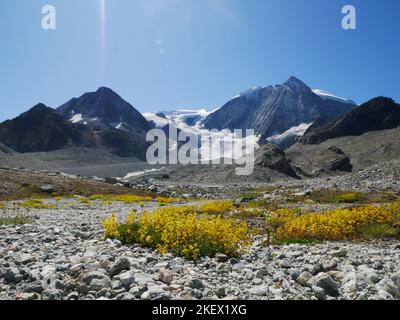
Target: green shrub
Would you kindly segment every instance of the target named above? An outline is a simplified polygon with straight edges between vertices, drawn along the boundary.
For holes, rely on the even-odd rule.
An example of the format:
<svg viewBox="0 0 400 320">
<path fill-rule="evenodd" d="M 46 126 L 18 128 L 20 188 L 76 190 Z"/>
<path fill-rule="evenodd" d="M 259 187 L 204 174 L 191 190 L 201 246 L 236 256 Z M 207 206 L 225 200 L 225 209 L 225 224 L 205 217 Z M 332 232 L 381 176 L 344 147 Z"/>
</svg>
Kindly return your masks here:
<svg viewBox="0 0 400 320">
<path fill-rule="evenodd" d="M 28 224 L 32 223 L 32 219 L 28 217 L 22 216 L 18 216 L 14 217 L 0 218 L 0 225 L 19 225 Z"/>
<path fill-rule="evenodd" d="M 389 224 L 387 223 L 369 223 L 371 224 L 367 224 L 360 227 L 357 232 L 359 233 L 362 238 L 369 239 L 378 239 L 393 238 L 398 236 L 400 231 L 400 230 L 395 228 Z"/>
</svg>

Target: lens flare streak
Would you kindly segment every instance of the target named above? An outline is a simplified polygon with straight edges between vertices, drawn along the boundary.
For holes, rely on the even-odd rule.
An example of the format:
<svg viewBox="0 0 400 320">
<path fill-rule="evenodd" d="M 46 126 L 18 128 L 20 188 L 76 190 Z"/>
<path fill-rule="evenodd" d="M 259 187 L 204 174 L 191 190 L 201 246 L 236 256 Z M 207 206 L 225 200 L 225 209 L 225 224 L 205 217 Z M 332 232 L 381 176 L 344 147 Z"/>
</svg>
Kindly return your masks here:
<svg viewBox="0 0 400 320">
<path fill-rule="evenodd" d="M 99 0 L 100 2 L 99 14 L 100 28 L 100 53 L 101 73 L 103 82 L 105 80 L 106 58 L 106 0 Z"/>
</svg>

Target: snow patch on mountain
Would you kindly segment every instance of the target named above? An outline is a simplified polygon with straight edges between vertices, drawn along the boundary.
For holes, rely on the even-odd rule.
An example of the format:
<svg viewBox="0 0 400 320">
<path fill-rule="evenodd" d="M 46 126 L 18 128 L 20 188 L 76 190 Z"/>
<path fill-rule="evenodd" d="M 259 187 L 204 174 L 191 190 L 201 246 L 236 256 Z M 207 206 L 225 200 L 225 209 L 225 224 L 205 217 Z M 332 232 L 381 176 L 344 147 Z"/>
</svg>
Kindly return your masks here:
<svg viewBox="0 0 400 320">
<path fill-rule="evenodd" d="M 257 87 L 254 87 L 249 90 L 245 91 L 241 93 L 240 92 L 240 96 L 243 96 L 251 94 L 262 89 L 263 88 L 259 86 L 255 86 Z"/>
<path fill-rule="evenodd" d="M 294 127 L 293 127 L 281 134 L 276 135 L 272 136 L 267 139 L 267 143 L 281 144 L 283 141 L 291 137 L 296 136 L 300 137 L 304 135 L 307 130 L 312 124 L 313 123 L 305 124 L 307 123 L 303 123 L 298 126 Z"/>
<path fill-rule="evenodd" d="M 76 114 L 69 120 L 73 123 L 78 123 L 82 121 L 83 119 L 82 114 Z"/>
<path fill-rule="evenodd" d="M 267 87 L 256 86 L 237 95 L 232 98 L 231 100 L 234 100 L 238 98 L 248 96 L 246 97 L 251 97 L 251 96 L 256 94 L 260 91 L 266 88 Z"/>
<path fill-rule="evenodd" d="M 217 110 L 210 112 L 205 109 L 195 110 L 182 109 L 180 110 L 155 113 L 151 112 L 143 113 L 143 116 L 157 128 L 161 129 L 168 125 L 173 128 L 177 128 L 189 135 L 201 138 L 197 153 L 200 158 L 205 161 L 217 160 L 221 158 L 240 159 L 252 152 L 251 148 L 245 149 L 246 144 L 255 148 L 259 148 L 258 142 L 260 137 L 255 135 L 244 137 L 239 136 L 229 130 L 223 130 L 214 132 L 203 128 L 202 121 L 209 115 Z M 169 140 L 169 151 L 172 152 L 178 148 L 178 144 L 174 141 Z"/>
<path fill-rule="evenodd" d="M 248 156 L 252 153 L 259 148 L 259 144 L 258 144 L 260 137 L 255 135 L 250 135 L 246 137 L 236 135 L 229 130 L 223 130 L 215 133 L 211 131 L 208 131 L 207 134 L 209 137 L 209 141 L 205 141 L 201 146 L 199 150 L 202 159 L 206 161 L 215 161 L 219 159 L 228 159 L 237 160 L 242 159 Z"/>
<path fill-rule="evenodd" d="M 194 110 L 186 109 L 182 109 L 180 110 L 160 112 L 158 113 L 148 112 L 143 114 L 147 121 L 153 123 L 156 128 L 163 128 L 168 125 L 173 126 L 185 132 L 190 133 L 198 133 L 201 129 L 201 122 L 211 113 L 205 109 Z"/>
<path fill-rule="evenodd" d="M 313 92 L 317 95 L 323 99 L 328 99 L 351 104 L 355 104 L 352 100 L 345 98 L 337 96 L 329 92 L 319 89 L 314 89 Z"/>
<path fill-rule="evenodd" d="M 147 121 L 152 123 L 156 128 L 162 128 L 171 123 L 171 121 L 158 115 L 155 113 L 149 112 L 148 112 L 141 114 L 145 117 Z"/>
<path fill-rule="evenodd" d="M 166 168 L 164 167 L 157 169 L 148 169 L 140 171 L 132 172 L 127 174 L 123 179 L 128 179 L 130 178 L 140 176 L 149 173 L 159 172 L 164 170 Z"/>
</svg>

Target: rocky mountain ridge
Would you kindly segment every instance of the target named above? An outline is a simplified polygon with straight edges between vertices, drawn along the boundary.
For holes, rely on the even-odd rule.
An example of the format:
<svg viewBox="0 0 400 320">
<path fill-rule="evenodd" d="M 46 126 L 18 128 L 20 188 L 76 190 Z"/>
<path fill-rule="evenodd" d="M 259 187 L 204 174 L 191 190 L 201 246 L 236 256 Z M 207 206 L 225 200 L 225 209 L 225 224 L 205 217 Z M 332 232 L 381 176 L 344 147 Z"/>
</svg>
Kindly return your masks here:
<svg viewBox="0 0 400 320">
<path fill-rule="evenodd" d="M 286 82 L 281 85 L 262 87 L 264 88 L 256 88 L 240 95 L 231 100 L 222 107 L 210 115 L 204 120 L 203 124 L 206 129 L 254 129 L 256 134 L 260 136 L 260 144 L 263 144 L 269 137 L 280 134 L 303 123 L 311 123 L 319 119 L 326 121 L 334 119 L 339 115 L 353 108 L 355 105 L 350 102 L 340 101 L 336 99 L 332 99 L 322 98 L 316 94 L 303 82 L 295 77 L 291 77 Z"/>
<path fill-rule="evenodd" d="M 346 136 L 358 136 L 367 132 L 391 129 L 400 126 L 400 105 L 395 103 L 392 98 L 381 97 L 377 97 L 348 112 L 329 122 L 325 123 L 315 123 L 306 131 L 304 136 L 301 140 L 302 143 L 307 144 L 317 144 L 330 139 Z"/>
<path fill-rule="evenodd" d="M 147 146 L 145 139 L 145 133 L 141 132 L 120 130 L 110 127 L 103 127 L 100 129 L 96 126 L 88 125 L 84 123 L 76 123 L 63 119 L 63 117 L 53 109 L 48 107 L 43 104 L 39 104 L 14 119 L 8 120 L 0 124 L 0 140 L 4 146 L 19 153 L 48 152 L 68 148 L 78 147 L 98 149 L 105 149 L 112 153 L 122 157 L 131 157 L 144 158 Z"/>
</svg>

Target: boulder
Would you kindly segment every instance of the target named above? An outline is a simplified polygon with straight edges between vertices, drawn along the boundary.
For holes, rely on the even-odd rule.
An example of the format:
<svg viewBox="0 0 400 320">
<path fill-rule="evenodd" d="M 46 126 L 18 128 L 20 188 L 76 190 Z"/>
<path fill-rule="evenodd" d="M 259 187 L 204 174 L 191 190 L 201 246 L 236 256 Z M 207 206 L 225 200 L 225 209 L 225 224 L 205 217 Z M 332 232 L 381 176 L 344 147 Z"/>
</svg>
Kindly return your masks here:
<svg viewBox="0 0 400 320">
<path fill-rule="evenodd" d="M 328 274 L 324 273 L 319 273 L 318 275 L 310 279 L 308 283 L 313 287 L 315 286 L 324 289 L 327 295 L 335 297 L 339 296 L 339 287 L 335 280 Z"/>
<path fill-rule="evenodd" d="M 109 273 L 110 277 L 115 277 L 113 276 L 117 275 L 123 271 L 131 269 L 130 268 L 130 263 L 129 259 L 125 257 L 120 257 L 122 258 L 119 258 L 111 265 Z"/>
<path fill-rule="evenodd" d="M 267 168 L 297 179 L 299 178 L 295 171 L 290 164 L 286 157 L 285 152 L 276 146 L 271 144 L 266 144 L 256 151 L 255 156 L 255 165 L 261 167 Z"/>
<path fill-rule="evenodd" d="M 56 192 L 56 187 L 55 187 L 51 185 L 44 185 L 40 187 L 40 190 L 44 193 L 48 194 L 52 194 L 52 193 Z"/>
<path fill-rule="evenodd" d="M 158 276 L 159 280 L 167 284 L 170 284 L 173 280 L 173 275 L 170 271 L 163 268 L 159 271 Z"/>
</svg>

